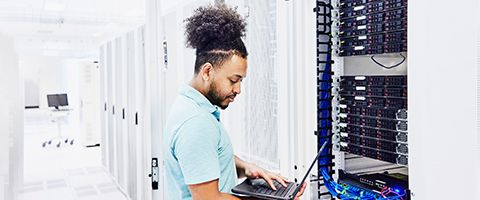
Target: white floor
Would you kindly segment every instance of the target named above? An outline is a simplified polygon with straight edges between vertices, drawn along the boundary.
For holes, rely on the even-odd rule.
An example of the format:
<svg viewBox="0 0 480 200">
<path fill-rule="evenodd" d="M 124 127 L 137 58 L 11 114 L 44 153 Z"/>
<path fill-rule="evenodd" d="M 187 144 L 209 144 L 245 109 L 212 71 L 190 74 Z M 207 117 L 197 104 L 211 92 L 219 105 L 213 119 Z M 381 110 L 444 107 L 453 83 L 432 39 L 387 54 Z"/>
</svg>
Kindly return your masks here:
<svg viewBox="0 0 480 200">
<path fill-rule="evenodd" d="M 120 191 L 101 163 L 101 153 L 99 147 L 86 148 L 79 144 L 78 140 L 79 130 L 75 112 L 64 122 L 61 129 L 63 140 L 53 140 L 51 145 L 42 146 L 44 142 L 59 135 L 56 122 L 52 122 L 47 111 L 35 109 L 30 109 L 25 111 L 25 135 L 24 139 L 25 143 L 24 166 L 24 187 L 19 193 L 19 200 L 125 200 L 127 199 Z M 73 138 L 73 145 L 69 144 Z M 60 142 L 60 147 L 55 146 Z M 64 143 L 67 138 L 68 143 Z"/>
</svg>

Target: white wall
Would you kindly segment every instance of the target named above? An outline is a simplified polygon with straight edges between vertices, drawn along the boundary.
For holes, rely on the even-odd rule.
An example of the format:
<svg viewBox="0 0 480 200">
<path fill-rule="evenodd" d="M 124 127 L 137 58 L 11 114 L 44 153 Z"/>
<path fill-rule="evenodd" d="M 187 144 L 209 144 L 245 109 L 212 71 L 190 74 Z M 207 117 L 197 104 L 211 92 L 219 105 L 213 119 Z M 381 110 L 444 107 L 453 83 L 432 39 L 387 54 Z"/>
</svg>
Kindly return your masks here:
<svg viewBox="0 0 480 200">
<path fill-rule="evenodd" d="M 23 69 L 24 81 L 28 86 L 25 91 L 25 101 L 30 103 L 38 101 L 37 105 L 42 109 L 49 109 L 46 95 L 48 94 L 67 93 L 69 106 L 73 110 L 69 116 L 71 127 L 78 127 L 79 119 L 79 70 L 79 65 L 82 61 L 81 60 L 69 59 L 63 57 L 47 56 L 20 56 L 20 67 Z"/>
<path fill-rule="evenodd" d="M 20 56 L 20 65 L 24 70 L 25 82 L 30 83 L 29 90 L 25 91 L 26 102 L 34 102 L 37 98 L 40 108 L 46 108 L 48 107 L 46 95 L 65 92 L 65 94 L 69 92 L 73 94 L 68 94 L 69 102 L 73 107 L 78 105 L 78 81 L 78 67 L 75 62 L 75 61 L 60 57 L 38 56 Z M 32 91 L 37 87 L 39 91 Z M 77 96 L 70 96 L 75 95 Z"/>
<path fill-rule="evenodd" d="M 25 106 L 39 106 L 40 104 L 40 98 L 38 85 L 39 79 L 38 72 L 39 74 L 39 68 L 33 68 L 33 67 L 28 70 L 24 70 L 23 75 L 24 73 L 25 91 Z M 22 66 L 24 65 L 23 61 L 19 61 L 21 67 Z"/>
<path fill-rule="evenodd" d="M 34 107 L 39 107 L 40 103 L 39 100 L 39 92 L 38 83 L 37 85 L 38 80 L 26 80 L 24 81 L 25 87 L 25 107 L 36 108 Z"/>
<path fill-rule="evenodd" d="M 18 58 L 14 51 L 14 47 L 13 40 L 0 34 L 0 65 L 0 94 L 3 98 L 0 99 L 0 183 L 0 200 L 5 199 L 12 200 L 16 198 L 15 193 L 21 184 L 23 177 L 23 108 L 24 106 L 22 74 L 18 64 Z"/>
</svg>

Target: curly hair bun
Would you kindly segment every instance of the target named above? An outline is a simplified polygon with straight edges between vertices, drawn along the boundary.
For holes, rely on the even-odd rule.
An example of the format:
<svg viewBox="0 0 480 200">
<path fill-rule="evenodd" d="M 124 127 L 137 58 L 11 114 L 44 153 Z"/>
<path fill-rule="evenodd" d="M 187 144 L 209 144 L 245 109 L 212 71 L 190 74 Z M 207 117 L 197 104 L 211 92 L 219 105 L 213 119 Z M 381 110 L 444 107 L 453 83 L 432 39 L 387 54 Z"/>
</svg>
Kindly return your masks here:
<svg viewBox="0 0 480 200">
<path fill-rule="evenodd" d="M 209 5 L 204 7 L 200 7 L 195 10 L 193 15 L 185 20 L 186 24 L 186 46 L 196 49 L 198 51 L 207 51 L 215 49 L 228 50 L 229 46 L 228 44 L 238 40 L 245 36 L 246 26 L 245 20 L 237 13 L 236 8 L 231 8 L 223 4 L 218 4 L 214 5 Z"/>
</svg>

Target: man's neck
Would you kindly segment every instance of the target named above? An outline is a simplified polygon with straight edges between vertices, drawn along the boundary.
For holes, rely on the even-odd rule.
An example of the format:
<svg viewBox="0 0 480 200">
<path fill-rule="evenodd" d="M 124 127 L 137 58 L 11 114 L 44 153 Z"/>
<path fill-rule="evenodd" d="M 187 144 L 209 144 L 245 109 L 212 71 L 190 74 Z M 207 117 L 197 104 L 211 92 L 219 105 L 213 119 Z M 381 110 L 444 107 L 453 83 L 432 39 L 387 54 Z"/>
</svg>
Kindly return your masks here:
<svg viewBox="0 0 480 200">
<path fill-rule="evenodd" d="M 193 88 L 199 92 L 204 96 L 205 96 L 206 98 L 207 92 L 201 85 L 198 80 L 195 79 L 197 78 L 193 78 L 190 82 L 189 85 Z"/>
</svg>

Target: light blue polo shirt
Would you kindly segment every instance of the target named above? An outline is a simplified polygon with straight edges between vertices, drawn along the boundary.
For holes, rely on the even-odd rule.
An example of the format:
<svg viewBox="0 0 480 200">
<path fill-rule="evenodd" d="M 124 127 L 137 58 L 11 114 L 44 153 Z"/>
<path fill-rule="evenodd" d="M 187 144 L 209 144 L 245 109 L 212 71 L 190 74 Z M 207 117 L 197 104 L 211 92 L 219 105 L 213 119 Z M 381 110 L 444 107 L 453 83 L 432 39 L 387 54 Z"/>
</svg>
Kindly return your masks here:
<svg viewBox="0 0 480 200">
<path fill-rule="evenodd" d="M 164 132 L 164 160 L 165 174 L 164 179 L 166 200 L 178 200 L 193 199 L 187 185 L 202 183 L 217 179 L 219 179 L 219 191 L 226 193 L 230 193 L 231 189 L 236 185 L 237 175 L 234 160 L 233 149 L 228 135 L 220 122 L 220 112 L 217 107 L 211 104 L 205 96 L 190 86 L 186 85 L 182 87 L 180 94 L 176 99 L 172 107 L 166 123 L 166 128 Z"/>
</svg>

